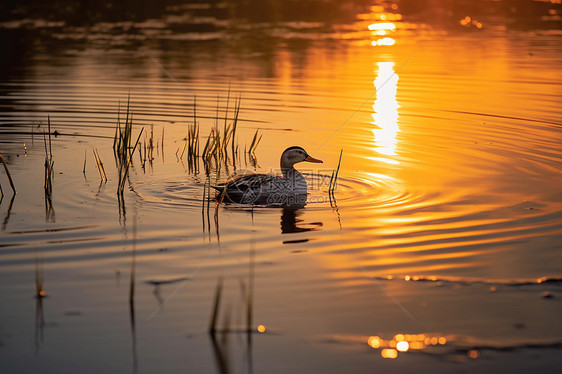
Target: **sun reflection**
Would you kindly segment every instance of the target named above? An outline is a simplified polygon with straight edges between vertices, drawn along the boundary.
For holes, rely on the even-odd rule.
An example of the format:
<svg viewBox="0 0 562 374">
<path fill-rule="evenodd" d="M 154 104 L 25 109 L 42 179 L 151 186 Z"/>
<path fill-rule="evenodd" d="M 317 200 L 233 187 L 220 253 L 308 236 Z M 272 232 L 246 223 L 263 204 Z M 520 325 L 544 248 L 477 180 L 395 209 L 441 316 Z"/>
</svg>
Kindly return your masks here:
<svg viewBox="0 0 562 374">
<path fill-rule="evenodd" d="M 380 347 L 381 343 L 381 339 L 377 336 L 371 336 L 370 338 L 369 336 L 368 342 L 369 346 L 370 346 L 375 349 Z"/>
<path fill-rule="evenodd" d="M 375 23 L 368 26 L 369 30 L 373 31 L 380 30 L 390 30 L 392 31 L 396 29 L 396 27 L 394 23 L 388 22 L 378 22 L 380 23 Z"/>
<path fill-rule="evenodd" d="M 475 350 L 469 350 L 467 353 L 468 357 L 472 359 L 475 359 L 479 357 L 480 355 L 479 351 Z"/>
<path fill-rule="evenodd" d="M 389 37 L 385 37 L 372 42 L 371 44 L 374 46 L 391 46 L 395 44 L 395 40 Z"/>
<path fill-rule="evenodd" d="M 381 350 L 381 356 L 384 358 L 388 358 L 393 359 L 397 357 L 398 356 L 398 352 L 394 349 L 385 349 Z"/>
<path fill-rule="evenodd" d="M 375 138 L 375 151 L 380 154 L 386 156 L 395 156 L 396 152 L 397 142 L 396 138 L 399 131 L 398 122 L 398 111 L 399 105 L 396 98 L 398 77 L 394 70 L 394 62 L 377 62 L 378 72 L 377 78 L 373 81 L 377 91 L 377 95 L 373 107 L 374 111 L 372 115 L 373 119 L 372 124 L 378 127 L 372 130 Z M 382 157 L 376 159 L 387 163 L 396 164 L 399 162 L 390 157 Z"/>
<path fill-rule="evenodd" d="M 367 27 L 373 36 L 382 37 L 371 41 L 371 45 L 376 47 L 379 46 L 391 46 L 396 43 L 395 39 L 389 37 L 389 34 L 394 33 L 399 27 L 398 23 L 402 20 L 403 16 L 396 12 L 397 8 L 394 3 L 390 8 L 378 5 L 370 7 L 370 13 L 358 15 L 358 19 L 368 21 Z"/>
<path fill-rule="evenodd" d="M 397 350 L 401 352 L 407 352 L 409 349 L 409 343 L 406 341 L 399 341 L 396 346 Z"/>
<path fill-rule="evenodd" d="M 393 359 L 398 357 L 398 353 L 405 353 L 413 350 L 436 349 L 432 346 L 443 346 L 447 344 L 447 338 L 444 336 L 434 335 L 436 336 L 429 336 L 425 334 L 406 334 L 398 333 L 388 340 L 383 339 L 379 336 L 369 336 L 366 343 L 373 349 L 380 349 L 382 358 L 389 358 Z M 469 353 L 469 358 L 472 354 L 476 359 L 478 353 L 475 351 L 477 353 Z"/>
<path fill-rule="evenodd" d="M 483 28 L 483 24 L 475 19 L 471 18 L 470 16 L 466 16 L 466 17 L 462 19 L 459 21 L 460 25 L 467 27 L 475 27 L 479 29 Z"/>
</svg>

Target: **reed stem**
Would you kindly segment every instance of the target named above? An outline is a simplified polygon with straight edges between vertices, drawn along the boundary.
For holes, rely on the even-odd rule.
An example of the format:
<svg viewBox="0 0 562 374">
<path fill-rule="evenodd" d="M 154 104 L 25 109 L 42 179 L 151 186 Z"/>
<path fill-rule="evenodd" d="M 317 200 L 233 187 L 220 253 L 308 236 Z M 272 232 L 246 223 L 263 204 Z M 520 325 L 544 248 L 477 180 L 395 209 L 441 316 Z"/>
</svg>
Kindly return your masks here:
<svg viewBox="0 0 562 374">
<path fill-rule="evenodd" d="M 14 195 L 17 193 L 10 173 L 6 162 L 1 154 L 0 155 L 0 161 L 1 161 L 3 165 L 10 185 L 12 189 Z M 3 193 L 2 194 L 3 196 Z"/>
</svg>

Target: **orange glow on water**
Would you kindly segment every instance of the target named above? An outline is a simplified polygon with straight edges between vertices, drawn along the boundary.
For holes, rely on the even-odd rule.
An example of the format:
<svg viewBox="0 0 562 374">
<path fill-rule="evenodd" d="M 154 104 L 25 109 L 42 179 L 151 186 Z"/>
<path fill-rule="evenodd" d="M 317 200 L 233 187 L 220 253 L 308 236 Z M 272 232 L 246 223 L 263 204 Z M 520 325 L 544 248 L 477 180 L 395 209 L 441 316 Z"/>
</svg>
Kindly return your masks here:
<svg viewBox="0 0 562 374">
<path fill-rule="evenodd" d="M 265 326 L 264 325 L 260 325 L 257 327 L 257 331 L 260 333 L 264 333 L 266 330 Z"/>
<path fill-rule="evenodd" d="M 384 358 L 394 359 L 397 358 L 398 354 L 397 350 L 393 349 L 384 349 L 382 350 L 381 351 L 381 356 Z"/>
<path fill-rule="evenodd" d="M 375 349 L 380 347 L 381 345 L 381 339 L 377 336 L 372 336 L 368 338 L 368 343 L 370 347 L 375 348 Z"/>
<path fill-rule="evenodd" d="M 384 37 L 386 38 L 379 39 L 375 41 L 371 42 L 372 46 L 391 46 L 395 44 L 396 43 L 394 39 L 389 37 Z"/>
<path fill-rule="evenodd" d="M 398 352 L 406 353 L 412 350 L 421 350 L 425 349 L 429 346 L 434 346 L 445 345 L 448 339 L 444 336 L 428 336 L 422 333 L 418 334 L 407 334 L 399 333 L 394 335 L 391 339 L 387 340 L 384 339 L 379 336 L 368 336 L 367 343 L 372 349 L 381 349 L 381 355 L 386 358 L 396 358 Z M 393 350 L 396 354 L 396 357 L 389 357 L 394 355 Z"/>
<path fill-rule="evenodd" d="M 422 342 L 417 341 L 409 343 L 409 348 L 413 349 L 417 349 L 417 350 L 425 348 L 425 344 Z"/>
<path fill-rule="evenodd" d="M 378 23 L 372 24 L 368 26 L 369 30 L 373 31 L 380 30 L 395 30 L 396 28 L 395 24 L 390 22 L 380 22 L 382 23 Z"/>
<path fill-rule="evenodd" d="M 470 16 L 466 16 L 466 17 L 462 19 L 459 21 L 460 25 L 467 27 L 475 27 L 479 29 L 483 28 L 483 24 L 475 19 L 471 18 Z"/>
<path fill-rule="evenodd" d="M 399 341 L 396 346 L 397 350 L 401 352 L 407 352 L 409 349 L 409 343 L 406 341 Z"/>
<path fill-rule="evenodd" d="M 377 78 L 374 81 L 374 85 L 377 91 L 377 95 L 373 107 L 373 120 L 372 124 L 377 127 L 373 130 L 375 146 L 375 151 L 380 154 L 386 156 L 392 156 L 396 155 L 397 141 L 397 135 L 400 130 L 398 126 L 398 113 L 399 105 L 396 98 L 397 92 L 397 84 L 399 78 L 395 71 L 393 62 L 377 62 L 378 72 Z M 391 161 L 396 161 L 389 157 L 383 157 Z"/>
<path fill-rule="evenodd" d="M 479 351 L 477 350 L 470 350 L 467 352 L 467 356 L 472 359 L 477 359 L 480 355 Z"/>
</svg>

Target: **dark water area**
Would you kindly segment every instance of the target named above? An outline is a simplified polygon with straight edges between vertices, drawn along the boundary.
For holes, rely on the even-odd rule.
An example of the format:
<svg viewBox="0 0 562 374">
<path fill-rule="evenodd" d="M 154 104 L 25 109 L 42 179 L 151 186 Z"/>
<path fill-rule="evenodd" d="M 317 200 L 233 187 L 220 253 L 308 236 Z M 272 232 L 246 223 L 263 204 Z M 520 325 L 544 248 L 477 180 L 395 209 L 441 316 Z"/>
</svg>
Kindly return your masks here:
<svg viewBox="0 0 562 374">
<path fill-rule="evenodd" d="M 562 26 L 560 1 L 451 1 L 139 1 L 8 1 L 0 3 L 0 154 L 6 165 L 0 167 L 0 372 L 104 372 L 333 373 L 376 371 L 557 373 L 562 363 L 562 251 Z M 280 153 L 296 144 L 324 163 L 296 163 L 307 182 L 309 192 L 299 204 L 239 204 L 216 196 L 211 187 L 243 173 L 280 174 Z M 113 150 L 117 123 L 132 122 L 132 143 L 139 139 L 130 159 Z M 206 159 L 202 150 L 236 122 L 236 131 L 222 156 Z M 199 148 L 192 157 L 190 132 L 197 125 Z M 122 179 L 123 156 L 129 171 Z"/>
</svg>

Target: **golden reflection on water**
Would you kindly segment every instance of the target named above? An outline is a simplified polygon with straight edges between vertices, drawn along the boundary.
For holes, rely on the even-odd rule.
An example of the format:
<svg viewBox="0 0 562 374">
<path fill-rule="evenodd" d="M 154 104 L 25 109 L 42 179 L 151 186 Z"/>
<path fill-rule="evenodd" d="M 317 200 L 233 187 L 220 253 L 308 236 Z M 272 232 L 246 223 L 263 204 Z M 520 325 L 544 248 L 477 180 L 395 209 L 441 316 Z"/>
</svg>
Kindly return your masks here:
<svg viewBox="0 0 562 374">
<path fill-rule="evenodd" d="M 389 348 L 381 350 L 381 356 L 384 358 L 388 358 L 392 359 L 397 358 L 398 354 L 396 350 L 394 349 L 387 349 Z"/>
<path fill-rule="evenodd" d="M 371 7 L 371 14 L 367 15 L 367 19 L 374 20 L 377 22 L 372 23 L 367 26 L 373 36 L 377 37 L 382 36 L 384 37 L 372 41 L 371 46 L 391 46 L 396 43 L 395 39 L 387 36 L 388 35 L 395 32 L 397 28 L 396 24 L 390 21 L 398 21 L 402 19 L 401 14 L 389 13 L 384 12 L 384 7 Z"/>
<path fill-rule="evenodd" d="M 392 31 L 396 29 L 396 25 L 394 23 L 388 22 L 378 22 L 380 23 L 375 23 L 368 26 L 369 30 L 374 31 L 384 30 L 385 31 L 389 30 Z"/>
<path fill-rule="evenodd" d="M 476 19 L 472 19 L 470 16 L 466 16 L 466 17 L 459 21 L 460 25 L 467 27 L 475 27 L 479 29 L 483 28 L 483 24 L 477 20 Z"/>
<path fill-rule="evenodd" d="M 397 92 L 397 85 L 399 78 L 394 69 L 394 62 L 377 62 L 378 74 L 374 82 L 377 92 L 376 98 L 374 103 L 372 116 L 373 120 L 372 124 L 377 127 L 373 129 L 375 152 L 387 157 L 375 157 L 372 159 L 391 164 L 398 164 L 398 161 L 392 157 L 397 155 L 396 151 L 397 147 L 397 135 L 400 130 L 398 123 L 398 113 L 399 105 L 396 98 Z"/>
<path fill-rule="evenodd" d="M 375 46 L 391 46 L 395 44 L 395 40 L 394 39 L 389 37 L 385 37 L 372 42 L 372 45 Z"/>
<path fill-rule="evenodd" d="M 405 353 L 412 350 L 420 350 L 427 349 L 432 346 L 443 346 L 447 344 L 447 339 L 443 336 L 429 336 L 426 334 L 395 334 L 391 340 L 385 340 L 378 336 L 369 336 L 366 343 L 372 348 L 381 350 L 381 356 L 384 358 L 389 358 L 393 359 L 398 357 L 398 353 Z"/>
<path fill-rule="evenodd" d="M 479 357 L 480 355 L 479 351 L 477 350 L 470 350 L 467 352 L 467 356 L 472 359 L 475 359 Z"/>
</svg>

